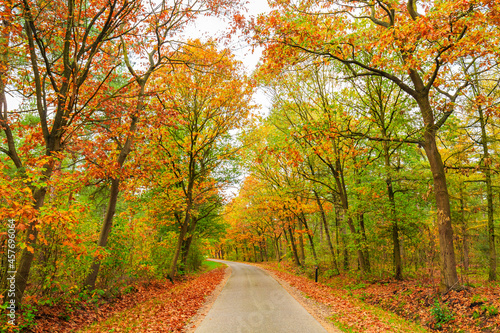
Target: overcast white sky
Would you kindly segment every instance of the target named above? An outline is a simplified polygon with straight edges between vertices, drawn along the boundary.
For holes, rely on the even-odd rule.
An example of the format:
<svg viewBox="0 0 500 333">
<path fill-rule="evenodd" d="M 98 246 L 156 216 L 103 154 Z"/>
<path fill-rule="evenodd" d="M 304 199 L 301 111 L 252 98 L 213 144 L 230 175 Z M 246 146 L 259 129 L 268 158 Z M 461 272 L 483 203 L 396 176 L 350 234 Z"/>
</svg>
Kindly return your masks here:
<svg viewBox="0 0 500 333">
<path fill-rule="evenodd" d="M 186 37 L 204 39 L 221 36 L 229 27 L 228 23 L 218 18 L 204 16 L 199 18 L 193 26 L 189 27 L 185 32 Z M 261 55 L 261 50 L 256 50 L 252 53 L 250 46 L 246 45 L 242 38 L 238 39 L 238 36 L 234 36 L 231 46 L 233 52 L 239 60 L 243 62 L 247 68 L 249 73 L 254 69 Z M 247 9 L 246 17 L 256 16 L 259 14 L 269 12 L 269 8 L 267 0 L 250 0 L 246 7 Z"/>
</svg>

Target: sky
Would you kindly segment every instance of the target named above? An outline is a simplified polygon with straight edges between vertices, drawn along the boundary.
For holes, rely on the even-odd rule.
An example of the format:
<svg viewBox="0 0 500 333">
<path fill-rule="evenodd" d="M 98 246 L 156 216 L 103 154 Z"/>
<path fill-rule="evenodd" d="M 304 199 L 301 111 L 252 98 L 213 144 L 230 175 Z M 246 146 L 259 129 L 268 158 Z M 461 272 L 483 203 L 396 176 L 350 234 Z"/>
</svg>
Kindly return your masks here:
<svg viewBox="0 0 500 333">
<path fill-rule="evenodd" d="M 195 24 L 186 30 L 185 35 L 192 38 L 197 38 L 204 39 L 221 36 L 229 27 L 229 25 L 221 19 L 212 17 L 203 16 L 198 19 Z M 256 50 L 252 53 L 251 47 L 245 43 L 242 39 L 238 39 L 238 36 L 234 36 L 231 46 L 232 51 L 238 59 L 244 63 L 249 73 L 251 73 L 257 64 L 263 50 Z M 243 14 L 248 18 L 271 11 L 266 0 L 248 0 L 246 7 L 248 12 Z"/>
</svg>

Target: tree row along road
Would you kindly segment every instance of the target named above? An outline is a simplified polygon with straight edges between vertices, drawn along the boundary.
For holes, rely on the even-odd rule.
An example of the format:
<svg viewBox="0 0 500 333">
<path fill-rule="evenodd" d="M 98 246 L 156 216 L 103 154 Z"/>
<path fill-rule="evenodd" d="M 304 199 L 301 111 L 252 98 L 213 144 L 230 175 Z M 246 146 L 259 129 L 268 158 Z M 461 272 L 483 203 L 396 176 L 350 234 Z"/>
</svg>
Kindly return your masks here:
<svg viewBox="0 0 500 333">
<path fill-rule="evenodd" d="M 294 332 L 307 333 L 327 332 L 315 318 L 311 315 L 274 279 L 262 269 L 246 264 L 218 260 L 214 260 L 228 265 L 232 268 L 232 273 L 222 291 L 205 318 L 195 332 L 200 333 L 223 333 L 227 332 L 236 333 L 245 333 L 254 332 L 263 333 L 268 332 L 272 333 L 285 332 L 289 333 Z"/>
</svg>

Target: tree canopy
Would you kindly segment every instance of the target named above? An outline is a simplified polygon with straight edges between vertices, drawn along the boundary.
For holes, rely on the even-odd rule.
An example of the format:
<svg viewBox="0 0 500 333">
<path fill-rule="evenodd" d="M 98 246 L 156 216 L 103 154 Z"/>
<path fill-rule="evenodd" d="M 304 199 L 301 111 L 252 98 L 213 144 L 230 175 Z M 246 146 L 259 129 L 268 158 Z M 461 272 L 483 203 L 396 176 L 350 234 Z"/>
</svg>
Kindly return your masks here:
<svg viewBox="0 0 500 333">
<path fill-rule="evenodd" d="M 205 256 L 251 261 L 290 261 L 297 267 L 323 266 L 332 274 L 358 273 L 364 276 L 393 277 L 400 280 L 439 270 L 439 289 L 443 293 L 462 289 L 472 274 L 490 281 L 497 281 L 499 201 L 500 72 L 499 68 L 500 4 L 493 0 L 396 0 L 316 1 L 270 0 L 271 12 L 250 18 L 243 17 L 243 3 L 237 0 L 81 1 L 1 0 L 0 51 L 0 254 L 2 265 L 0 288 L 4 304 L 67 297 L 96 290 L 117 291 L 139 281 L 170 279 L 197 269 Z M 183 36 L 188 26 L 204 15 L 229 20 L 232 29 L 223 38 L 202 40 Z M 251 75 L 231 48 L 231 34 L 238 30 L 250 46 L 264 49 L 259 63 Z M 264 91 L 271 108 L 260 118 L 254 93 Z M 15 272 L 16 291 L 9 293 L 10 272 Z M 18 105 L 7 105 L 8 95 L 18 101 Z"/>
</svg>

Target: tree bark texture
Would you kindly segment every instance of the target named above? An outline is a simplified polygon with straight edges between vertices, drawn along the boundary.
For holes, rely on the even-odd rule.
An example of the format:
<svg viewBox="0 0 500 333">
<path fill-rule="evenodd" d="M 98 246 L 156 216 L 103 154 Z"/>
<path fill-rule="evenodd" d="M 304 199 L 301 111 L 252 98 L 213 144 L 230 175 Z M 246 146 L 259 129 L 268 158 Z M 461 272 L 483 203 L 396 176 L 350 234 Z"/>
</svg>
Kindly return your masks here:
<svg viewBox="0 0 500 333">
<path fill-rule="evenodd" d="M 433 186 L 437 211 L 437 219 L 440 249 L 441 286 L 440 288 L 442 292 L 446 292 L 451 289 L 460 287 L 458 284 L 458 277 L 456 269 L 456 264 L 453 240 L 453 232 L 451 220 L 451 214 L 449 194 L 446 181 L 446 177 L 443 163 L 436 142 L 436 131 L 433 112 L 427 96 L 424 96 L 417 99 L 424 123 L 424 142 L 423 146 L 429 163 L 433 178 Z"/>
</svg>

